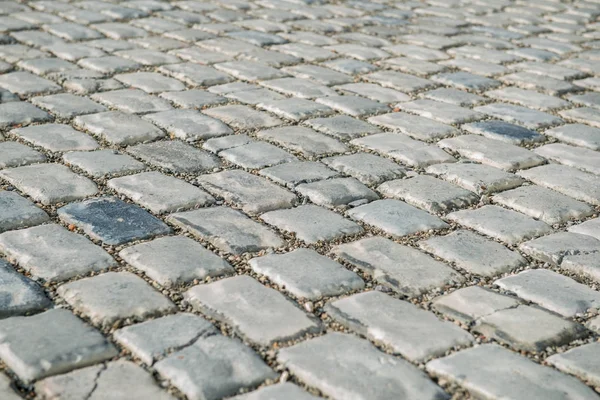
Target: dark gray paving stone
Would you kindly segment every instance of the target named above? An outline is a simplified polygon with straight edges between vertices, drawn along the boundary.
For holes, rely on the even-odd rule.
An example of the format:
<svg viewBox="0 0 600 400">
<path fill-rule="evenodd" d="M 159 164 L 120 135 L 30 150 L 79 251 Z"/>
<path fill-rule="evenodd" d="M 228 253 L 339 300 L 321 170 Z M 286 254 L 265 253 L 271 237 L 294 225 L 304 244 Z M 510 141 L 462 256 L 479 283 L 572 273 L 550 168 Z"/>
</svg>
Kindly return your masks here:
<svg viewBox="0 0 600 400">
<path fill-rule="evenodd" d="M 14 192 L 8 191 L 0 191 L 0 233 L 3 232 L 38 225 L 48 221 L 49 217 L 46 212 L 36 206 L 29 200 L 21 196 Z"/>
<path fill-rule="evenodd" d="M 36 313 L 50 307 L 52 304 L 41 287 L 30 279 L 15 271 L 11 265 L 0 259 L 0 291 L 1 295 L 0 306 L 0 318 L 5 318 L 20 315 Z"/>
<path fill-rule="evenodd" d="M 77 226 L 94 239 L 109 245 L 120 245 L 131 241 L 145 239 L 156 236 L 170 233 L 171 229 L 161 221 L 141 208 L 122 201 L 114 197 L 102 197 L 71 204 L 58 210 L 58 215 L 65 223 Z"/>
<path fill-rule="evenodd" d="M 544 135 L 542 135 L 532 130 L 516 125 L 501 121 L 496 121 L 493 120 L 489 121 L 478 122 L 462 125 L 460 128 L 474 134 L 479 134 L 485 137 L 502 141 L 507 143 L 519 145 L 535 143 L 545 141 Z"/>
</svg>

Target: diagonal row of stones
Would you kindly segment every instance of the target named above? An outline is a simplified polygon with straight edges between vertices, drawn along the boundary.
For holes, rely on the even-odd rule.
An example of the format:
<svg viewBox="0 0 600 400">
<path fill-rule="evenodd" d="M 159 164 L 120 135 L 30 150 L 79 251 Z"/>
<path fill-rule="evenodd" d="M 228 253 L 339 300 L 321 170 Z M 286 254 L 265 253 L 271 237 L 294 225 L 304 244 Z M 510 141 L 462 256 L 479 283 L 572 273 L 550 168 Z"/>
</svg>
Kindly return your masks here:
<svg viewBox="0 0 600 400">
<path fill-rule="evenodd" d="M 43 1 L 0 2 L 0 360 L 0 397 L 54 399 L 271 399 L 388 399 L 499 398 L 598 398 L 600 344 L 600 217 L 600 2 L 596 0 L 464 0 L 382 1 L 257 0 L 166 1 L 156 0 L 51 2 Z"/>
</svg>

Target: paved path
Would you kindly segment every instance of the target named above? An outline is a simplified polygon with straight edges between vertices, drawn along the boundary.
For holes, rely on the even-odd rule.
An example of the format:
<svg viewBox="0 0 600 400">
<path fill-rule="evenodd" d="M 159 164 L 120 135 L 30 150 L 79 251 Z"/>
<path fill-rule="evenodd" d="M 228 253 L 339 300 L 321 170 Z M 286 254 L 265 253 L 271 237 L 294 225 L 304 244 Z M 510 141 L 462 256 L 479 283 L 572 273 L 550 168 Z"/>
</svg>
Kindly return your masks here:
<svg viewBox="0 0 600 400">
<path fill-rule="evenodd" d="M 1 1 L 0 7 L 0 398 L 165 400 L 172 399 L 305 400 L 319 398 L 346 400 L 477 398 L 492 399 L 597 399 L 600 388 L 600 65 L 600 1 L 506 0 L 345 1 L 294 0 L 122 1 Z"/>
</svg>

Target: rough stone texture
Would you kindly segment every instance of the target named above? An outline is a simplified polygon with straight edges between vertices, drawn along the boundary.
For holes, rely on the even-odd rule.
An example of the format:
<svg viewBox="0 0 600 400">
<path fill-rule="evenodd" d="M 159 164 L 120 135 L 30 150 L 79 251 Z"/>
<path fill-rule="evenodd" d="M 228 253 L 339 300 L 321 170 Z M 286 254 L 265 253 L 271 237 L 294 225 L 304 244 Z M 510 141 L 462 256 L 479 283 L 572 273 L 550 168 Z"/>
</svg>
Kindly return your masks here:
<svg viewBox="0 0 600 400">
<path fill-rule="evenodd" d="M 600 383 L 600 371 L 598 367 L 597 360 L 600 350 L 600 343 L 595 342 L 574 348 L 564 353 L 556 354 L 547 358 L 546 362 L 563 372 L 574 375 L 586 382 L 597 387 Z"/>
<path fill-rule="evenodd" d="M 150 123 L 145 121 L 134 115 L 116 111 L 110 111 L 108 112 L 77 117 L 73 120 L 75 126 L 88 131 L 111 143 L 119 145 L 128 145 L 140 142 L 155 140 L 164 136 L 164 133 Z"/>
<path fill-rule="evenodd" d="M 7 231 L 39 225 L 49 220 L 48 214 L 41 209 L 37 207 L 30 201 L 14 192 L 6 191 L 0 191 L 0 233 Z"/>
<path fill-rule="evenodd" d="M 22 315 L 44 310 L 52 304 L 41 287 L 31 280 L 15 271 L 13 267 L 4 261 L 0 259 L 0 318 L 5 318 L 17 315 Z"/>
<path fill-rule="evenodd" d="M 218 159 L 209 153 L 179 141 L 159 141 L 154 143 L 136 145 L 128 148 L 127 151 L 132 155 L 152 166 L 163 169 L 169 172 L 178 174 L 183 173 L 199 173 L 209 171 L 219 167 L 221 163 Z"/>
<path fill-rule="evenodd" d="M 293 384 L 286 382 L 262 388 L 253 392 L 246 394 L 233 397 L 232 400 L 271 400 L 275 399 L 298 400 L 316 400 L 318 398 L 301 389 Z"/>
<path fill-rule="evenodd" d="M 324 180 L 311 183 L 306 183 L 298 185 L 296 189 L 299 193 L 309 198 L 314 203 L 319 205 L 332 207 L 357 202 L 366 202 L 379 199 L 379 195 L 354 178 L 331 178 L 333 179 Z"/>
<path fill-rule="evenodd" d="M 407 398 L 432 399 L 442 399 L 447 398 L 442 390 L 427 378 L 423 373 L 407 362 L 382 353 L 367 341 L 346 334 L 336 333 L 328 334 L 279 351 L 278 360 L 303 381 L 319 389 L 328 396 L 338 399 L 348 398 L 382 400 L 401 395 Z"/>
<path fill-rule="evenodd" d="M 521 177 L 484 164 L 466 162 L 464 163 L 451 163 L 437 164 L 426 168 L 426 172 L 437 176 L 463 188 L 479 194 L 487 194 L 514 188 L 521 185 L 524 181 Z"/>
</svg>

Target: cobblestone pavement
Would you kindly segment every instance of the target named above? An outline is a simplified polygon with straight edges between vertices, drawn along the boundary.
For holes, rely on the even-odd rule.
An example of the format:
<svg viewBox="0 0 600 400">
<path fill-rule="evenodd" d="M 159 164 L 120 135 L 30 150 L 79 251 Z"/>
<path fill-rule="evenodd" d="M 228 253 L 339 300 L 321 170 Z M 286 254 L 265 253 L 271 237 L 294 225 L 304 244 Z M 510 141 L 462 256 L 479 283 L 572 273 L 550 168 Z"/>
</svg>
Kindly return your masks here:
<svg viewBox="0 0 600 400">
<path fill-rule="evenodd" d="M 476 398 L 491 399 L 598 399 L 600 379 L 600 1 L 509 0 L 337 1 L 304 0 L 56 1 L 0 1 L 0 398 L 79 399 L 302 400 L 321 398 L 348 400 Z"/>
</svg>

